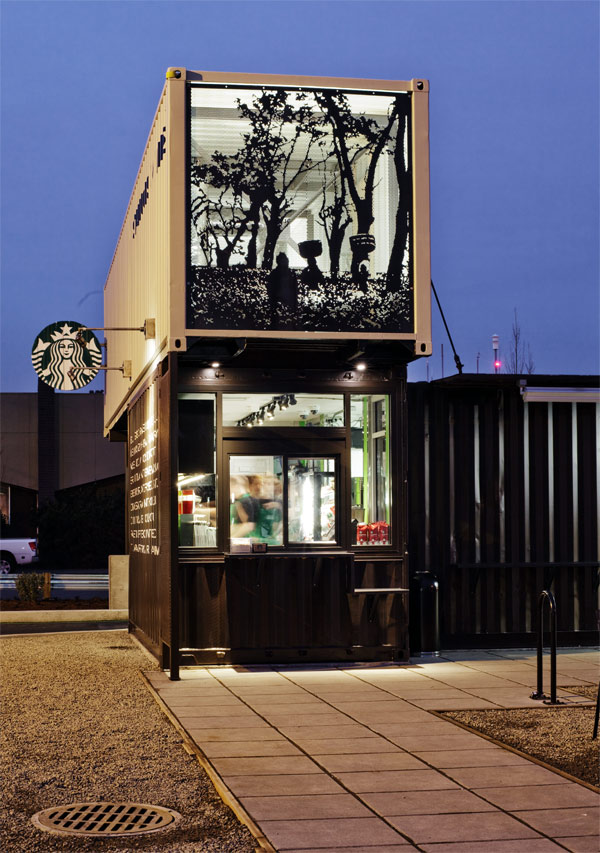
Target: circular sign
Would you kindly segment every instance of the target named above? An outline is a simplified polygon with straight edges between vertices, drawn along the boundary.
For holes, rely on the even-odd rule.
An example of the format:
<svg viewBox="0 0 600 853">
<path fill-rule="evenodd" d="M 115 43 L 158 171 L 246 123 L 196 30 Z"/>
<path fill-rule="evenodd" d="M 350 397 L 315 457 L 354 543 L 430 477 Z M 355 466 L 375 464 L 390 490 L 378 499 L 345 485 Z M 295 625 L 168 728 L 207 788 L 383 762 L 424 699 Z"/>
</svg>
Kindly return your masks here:
<svg viewBox="0 0 600 853">
<path fill-rule="evenodd" d="M 35 371 L 45 383 L 58 390 L 76 390 L 86 385 L 95 378 L 102 360 L 101 348 L 98 340 L 94 334 L 79 323 L 72 321 L 60 321 L 44 328 L 36 338 L 32 350 L 32 360 Z"/>
</svg>

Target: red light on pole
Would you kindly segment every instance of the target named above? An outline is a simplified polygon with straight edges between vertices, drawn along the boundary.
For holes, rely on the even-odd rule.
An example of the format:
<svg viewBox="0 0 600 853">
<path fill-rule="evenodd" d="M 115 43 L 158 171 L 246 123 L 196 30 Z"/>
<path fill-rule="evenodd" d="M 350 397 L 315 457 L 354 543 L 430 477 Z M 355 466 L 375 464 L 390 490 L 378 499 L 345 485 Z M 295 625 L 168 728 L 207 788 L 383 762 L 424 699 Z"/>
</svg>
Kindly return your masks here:
<svg viewBox="0 0 600 853">
<path fill-rule="evenodd" d="M 492 335 L 492 344 L 494 355 L 494 367 L 495 373 L 498 373 L 501 366 L 501 363 L 498 356 L 499 344 L 499 335 Z"/>
</svg>

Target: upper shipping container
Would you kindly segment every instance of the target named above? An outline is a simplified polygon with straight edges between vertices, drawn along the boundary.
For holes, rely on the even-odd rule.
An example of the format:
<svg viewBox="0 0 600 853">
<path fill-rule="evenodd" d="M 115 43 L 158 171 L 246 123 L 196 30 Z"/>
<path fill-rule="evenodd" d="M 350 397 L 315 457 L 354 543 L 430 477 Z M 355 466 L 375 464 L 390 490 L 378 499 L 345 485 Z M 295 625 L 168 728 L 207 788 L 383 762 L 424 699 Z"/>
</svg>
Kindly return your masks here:
<svg viewBox="0 0 600 853">
<path fill-rule="evenodd" d="M 131 380 L 117 371 L 107 371 L 105 426 L 112 429 L 123 413 L 130 398 L 168 352 L 184 352 L 202 337 L 388 339 L 409 343 L 414 357 L 431 354 L 428 85 L 426 80 L 388 81 L 196 72 L 171 67 L 159 103 L 105 287 L 105 320 L 109 366 L 132 362 Z M 147 320 L 155 320 L 154 338 L 137 331 L 110 331 L 110 327 L 142 329 Z"/>
</svg>

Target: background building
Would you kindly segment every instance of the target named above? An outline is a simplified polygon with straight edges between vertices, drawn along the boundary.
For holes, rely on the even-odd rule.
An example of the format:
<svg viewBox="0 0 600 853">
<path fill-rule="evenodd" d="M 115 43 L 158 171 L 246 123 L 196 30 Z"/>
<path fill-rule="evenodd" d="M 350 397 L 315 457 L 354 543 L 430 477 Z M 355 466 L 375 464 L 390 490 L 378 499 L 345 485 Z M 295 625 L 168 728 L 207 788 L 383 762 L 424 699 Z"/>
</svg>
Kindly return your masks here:
<svg viewBox="0 0 600 853">
<path fill-rule="evenodd" d="M 103 436 L 103 414 L 104 396 L 102 392 L 79 394 L 56 393 L 45 383 L 40 382 L 38 393 L 4 393 L 0 395 L 0 434 L 1 438 L 0 479 L 1 510 L 11 536 L 35 536 L 37 531 L 36 511 L 38 506 L 54 499 L 58 493 L 77 487 L 124 489 L 124 445 L 107 442 Z"/>
</svg>

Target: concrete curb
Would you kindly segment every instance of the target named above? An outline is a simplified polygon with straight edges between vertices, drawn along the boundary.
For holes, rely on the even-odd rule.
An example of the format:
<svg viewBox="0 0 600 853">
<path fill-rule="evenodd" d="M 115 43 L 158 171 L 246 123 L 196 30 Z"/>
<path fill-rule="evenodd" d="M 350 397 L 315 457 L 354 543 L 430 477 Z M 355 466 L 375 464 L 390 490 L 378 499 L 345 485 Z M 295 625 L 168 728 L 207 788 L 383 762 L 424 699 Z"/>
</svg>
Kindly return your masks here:
<svg viewBox="0 0 600 853">
<path fill-rule="evenodd" d="M 87 609 L 75 610 L 50 610 L 20 611 L 0 611 L 0 624 L 49 623 L 77 622 L 128 621 L 128 609 L 98 610 Z"/>
</svg>

